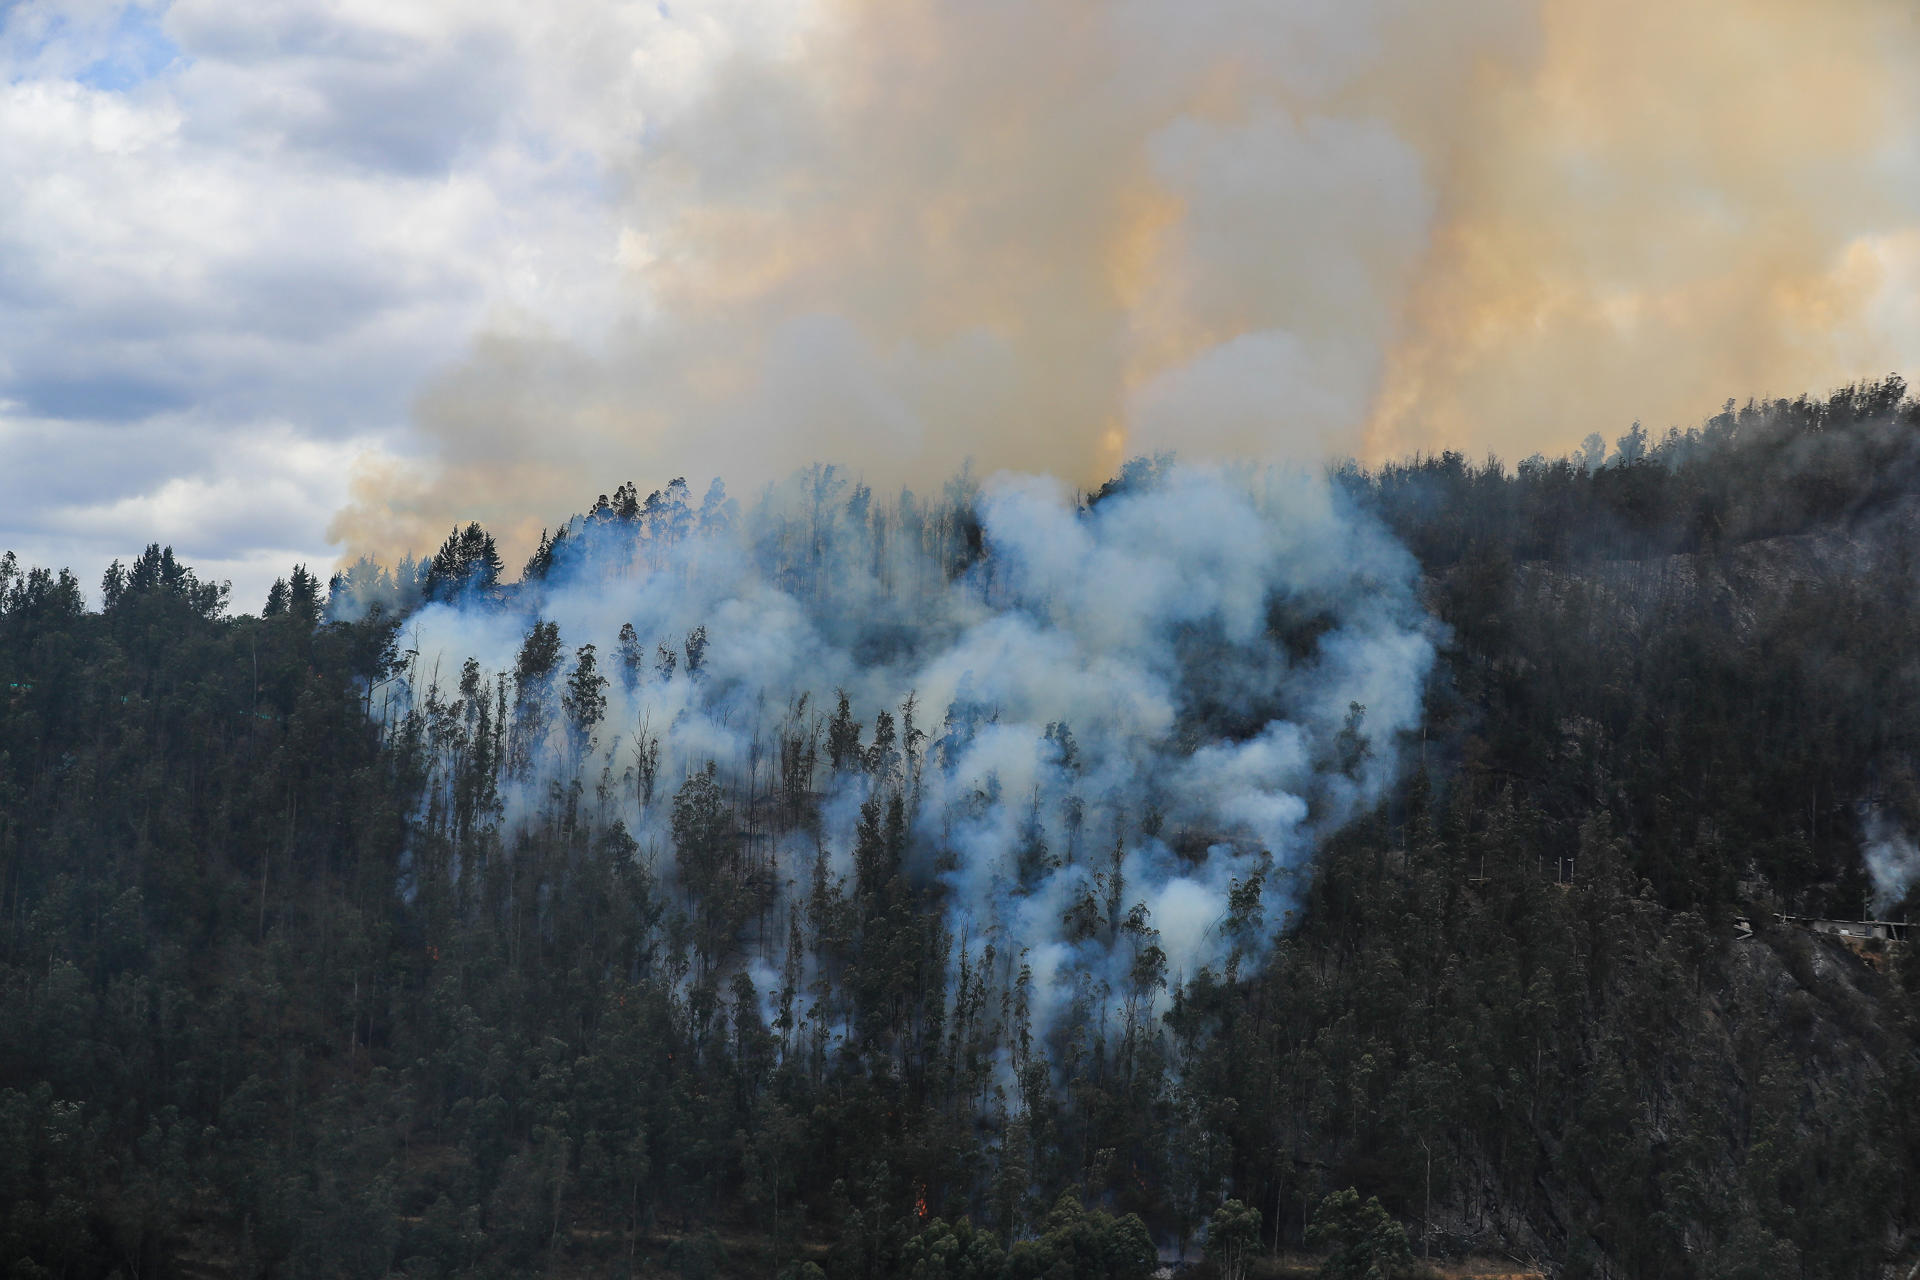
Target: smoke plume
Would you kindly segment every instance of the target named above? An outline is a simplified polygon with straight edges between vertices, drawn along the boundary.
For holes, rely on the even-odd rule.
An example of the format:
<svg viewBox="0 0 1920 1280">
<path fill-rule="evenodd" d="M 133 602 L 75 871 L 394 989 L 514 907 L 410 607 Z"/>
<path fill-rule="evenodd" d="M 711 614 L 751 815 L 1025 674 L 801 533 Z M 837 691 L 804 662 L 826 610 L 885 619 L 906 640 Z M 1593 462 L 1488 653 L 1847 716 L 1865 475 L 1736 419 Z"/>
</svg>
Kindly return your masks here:
<svg viewBox="0 0 1920 1280">
<path fill-rule="evenodd" d="M 544 574 L 496 600 L 483 591 L 421 609 L 407 621 L 411 681 L 387 688 L 389 723 L 407 726 L 430 760 L 429 812 L 453 814 L 492 707 L 500 740 L 498 829 L 511 834 L 580 811 L 597 830 L 630 833 L 636 855 L 699 912 L 705 872 L 689 863 L 688 804 L 717 796 L 726 816 L 715 821 L 742 883 L 768 887 L 760 908 L 828 932 L 822 895 L 864 893 L 885 857 L 944 914 L 952 967 L 1013 989 L 1041 1029 L 1074 1010 L 1080 1018 L 1142 1018 L 1169 984 L 1258 963 L 1291 905 L 1312 846 L 1392 785 L 1401 737 L 1415 725 L 1434 646 L 1407 552 L 1316 472 L 1141 463 L 1090 505 L 1050 478 L 1001 474 L 981 486 L 961 475 L 939 500 L 883 503 L 830 467 L 799 472 L 743 513 L 717 483 L 700 502 L 679 482 L 643 502 L 626 489 L 567 527 Z M 808 990 L 824 959 L 781 925 L 742 932 L 731 963 L 757 976 L 761 992 Z M 356 607 L 350 580 L 336 586 L 335 611 Z"/>
<path fill-rule="evenodd" d="M 821 458 L 842 461 L 874 483 L 935 483 L 968 459 L 1091 483 L 1137 452 L 1282 460 L 1451 447 L 1560 451 L 1596 428 L 1610 438 L 1634 419 L 1690 423 L 1736 395 L 1834 385 L 1898 366 L 1920 329 L 1911 301 L 1920 267 L 1920 157 L 1914 153 L 1916 30 L 1909 7 L 1886 0 L 1807 5 L 1771 0 L 1474 0 L 1441 6 L 1398 0 L 1238 0 L 1199 6 L 1133 1 L 839 0 L 784 17 L 790 37 L 742 43 L 642 117 L 591 134 L 619 228 L 605 261 L 625 281 L 626 315 L 596 337 L 501 320 L 418 398 L 423 457 L 366 459 L 334 532 L 353 552 L 428 548 L 453 519 L 481 518 L 521 552 L 589 476 L 726 471 L 756 486 Z"/>
<path fill-rule="evenodd" d="M 1920 872 L 1920 849 L 1905 831 L 1878 810 L 1868 809 L 1863 813 L 1862 824 L 1863 845 L 1862 855 L 1873 890 L 1869 908 L 1874 918 L 1884 917 L 1906 900 Z"/>
</svg>

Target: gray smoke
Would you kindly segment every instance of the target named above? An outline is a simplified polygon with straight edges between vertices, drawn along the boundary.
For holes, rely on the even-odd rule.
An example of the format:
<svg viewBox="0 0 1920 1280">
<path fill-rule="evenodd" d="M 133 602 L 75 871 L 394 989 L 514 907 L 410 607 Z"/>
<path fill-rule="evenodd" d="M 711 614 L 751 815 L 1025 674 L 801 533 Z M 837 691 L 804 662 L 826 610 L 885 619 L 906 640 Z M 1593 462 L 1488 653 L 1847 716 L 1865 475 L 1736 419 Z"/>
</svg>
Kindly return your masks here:
<svg viewBox="0 0 1920 1280">
<path fill-rule="evenodd" d="M 674 882 L 673 793 L 710 763 L 737 813 L 750 813 L 802 767 L 823 821 L 766 834 L 781 910 L 802 912 L 819 863 L 831 880 L 851 881 L 862 805 L 876 793 L 904 799 L 910 875 L 943 897 L 955 965 L 994 949 L 997 982 L 1021 981 L 1036 1027 L 1054 1027 L 1070 1008 L 1096 1018 L 1149 1012 L 1168 984 L 1258 964 L 1293 905 L 1316 842 L 1380 798 L 1394 780 L 1402 736 L 1416 727 L 1435 644 L 1410 555 L 1324 476 L 1295 470 L 1178 466 L 1133 463 L 1120 490 L 1088 505 L 1055 479 L 1026 475 L 955 479 L 940 500 L 880 502 L 833 468 L 814 467 L 773 488 L 742 513 L 716 484 L 703 505 L 677 485 L 625 520 L 614 503 L 569 526 L 549 575 L 496 602 L 428 605 L 408 621 L 412 708 L 453 705 L 464 660 L 477 659 L 487 678 L 511 671 L 530 624 L 557 623 L 565 657 L 528 751 L 530 768 L 503 779 L 503 826 L 535 823 L 575 777 L 632 835 L 661 878 Z M 605 718 L 571 737 L 559 696 L 578 647 L 591 643 L 609 680 Z M 862 756 L 833 769 L 822 736 L 840 689 L 863 727 Z M 786 968 L 784 925 L 739 959 L 769 992 Z"/>
</svg>

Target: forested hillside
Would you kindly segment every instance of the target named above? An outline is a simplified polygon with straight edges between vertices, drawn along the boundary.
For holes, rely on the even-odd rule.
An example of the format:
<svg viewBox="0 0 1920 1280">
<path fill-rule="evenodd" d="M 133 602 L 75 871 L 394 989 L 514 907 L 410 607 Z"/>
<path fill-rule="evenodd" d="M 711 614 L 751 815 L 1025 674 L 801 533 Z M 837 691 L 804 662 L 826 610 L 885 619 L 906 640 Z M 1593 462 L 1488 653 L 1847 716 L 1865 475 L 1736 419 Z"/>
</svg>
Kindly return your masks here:
<svg viewBox="0 0 1920 1280">
<path fill-rule="evenodd" d="M 1852 950 L 1775 915 L 1907 918 L 1897 855 L 1872 882 L 1864 854 L 1920 828 L 1920 410 L 1895 379 L 1817 399 L 1730 406 L 1699 429 L 1510 466 L 1446 455 L 1335 475 L 1325 541 L 1288 543 L 1343 567 L 1287 578 L 1248 638 L 1210 616 L 1168 624 L 1182 679 L 1161 745 L 1128 757 L 1084 725 L 1046 725 L 1044 787 L 941 791 L 1001 720 L 1001 703 L 879 704 L 821 686 L 807 700 L 723 702 L 742 747 L 703 764 L 670 744 L 705 741 L 754 624 L 725 609 L 664 637 L 626 626 L 610 645 L 565 632 L 548 605 L 581 582 L 634 581 L 675 600 L 702 590 L 678 547 L 736 529 L 784 594 L 864 621 L 844 651 L 879 665 L 913 649 L 928 600 L 1032 630 L 1045 602 L 1005 538 L 1007 503 L 962 478 L 937 499 L 887 501 L 818 468 L 793 509 L 621 487 L 548 537 L 515 582 L 481 528 L 458 529 L 430 562 L 358 566 L 328 583 L 296 567 L 254 617 L 156 545 L 88 592 L 67 573 L 0 561 L 0 1264 L 20 1276 L 716 1275 L 947 1278 L 1140 1276 L 1175 1256 L 1236 1280 L 1304 1252 L 1335 1273 L 1395 1233 L 1361 1203 L 1376 1196 L 1417 1255 L 1504 1254 L 1566 1277 L 1876 1277 L 1920 1259 L 1920 957 L 1897 945 Z M 1191 798 L 1224 748 L 1272 748 L 1276 707 L 1300 723 L 1298 804 L 1261 849 L 1221 855 L 1236 804 Z M 1176 467 L 1135 463 L 1032 545 L 1039 548 L 1180 506 Z M 1419 676 L 1412 715 L 1346 697 L 1339 637 L 1359 637 Z M 1222 866 L 1200 935 L 1181 934 L 1171 889 L 1146 907 L 1143 849 L 1175 890 Z M 977 900 L 1041 922 L 1030 950 L 972 923 Z M 999 829 L 1011 879 L 980 888 L 966 872 Z M 509 648 L 498 666 L 427 642 L 442 633 Z"/>
</svg>

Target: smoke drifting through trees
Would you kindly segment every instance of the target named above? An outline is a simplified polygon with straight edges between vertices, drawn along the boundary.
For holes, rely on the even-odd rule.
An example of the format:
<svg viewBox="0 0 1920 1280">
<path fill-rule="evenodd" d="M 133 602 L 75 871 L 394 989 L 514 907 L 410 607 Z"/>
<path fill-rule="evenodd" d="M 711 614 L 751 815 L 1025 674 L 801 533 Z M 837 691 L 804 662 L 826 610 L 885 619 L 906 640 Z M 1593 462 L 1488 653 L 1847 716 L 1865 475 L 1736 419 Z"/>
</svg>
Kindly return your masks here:
<svg viewBox="0 0 1920 1280">
<path fill-rule="evenodd" d="M 860 1033 L 866 1005 L 889 997 L 837 985 L 849 948 L 899 947 L 901 966 L 946 966 L 956 1022 L 985 1017 L 989 1041 L 1019 1064 L 1040 1036 L 1072 1023 L 1132 1035 L 1171 983 L 1257 964 L 1290 906 L 1314 843 L 1392 785 L 1401 735 L 1415 726 L 1433 647 L 1409 554 L 1324 478 L 1290 471 L 1229 471 L 1142 462 L 1085 503 L 1044 477 L 956 478 L 940 500 L 883 502 L 830 466 L 800 472 L 742 513 L 717 482 L 697 509 L 681 481 L 643 501 L 627 486 L 543 543 L 520 586 L 502 591 L 486 574 L 409 619 L 410 680 L 385 691 L 391 730 L 416 740 L 431 775 L 411 875 L 472 880 L 499 845 L 536 826 L 573 828 L 592 857 L 630 858 L 671 887 L 662 930 L 686 941 L 683 978 L 698 986 L 743 973 L 791 1044 L 810 1034 L 815 1053 Z M 354 574 L 336 589 L 336 610 L 366 603 Z"/>
<path fill-rule="evenodd" d="M 1916 878 L 1920 876 L 1920 850 L 1909 835 L 1880 812 L 1869 810 L 1862 815 L 1862 856 L 1872 888 L 1867 911 L 1876 916 L 1884 915 L 1902 903 L 1909 895 Z"/>
</svg>

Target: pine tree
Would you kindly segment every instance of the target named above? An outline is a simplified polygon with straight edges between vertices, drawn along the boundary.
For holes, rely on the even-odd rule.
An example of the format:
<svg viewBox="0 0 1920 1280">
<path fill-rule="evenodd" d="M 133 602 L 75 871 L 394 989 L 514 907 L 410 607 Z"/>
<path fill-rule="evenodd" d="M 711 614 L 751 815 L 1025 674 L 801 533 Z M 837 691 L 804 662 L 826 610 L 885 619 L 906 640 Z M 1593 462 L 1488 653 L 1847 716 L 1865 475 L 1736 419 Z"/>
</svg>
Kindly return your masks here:
<svg viewBox="0 0 1920 1280">
<path fill-rule="evenodd" d="M 425 576 L 425 595 L 429 600 L 450 601 L 465 599 L 492 600 L 497 596 L 503 565 L 492 536 L 478 523 L 470 523 L 463 528 L 456 527 L 427 564 Z"/>
</svg>

